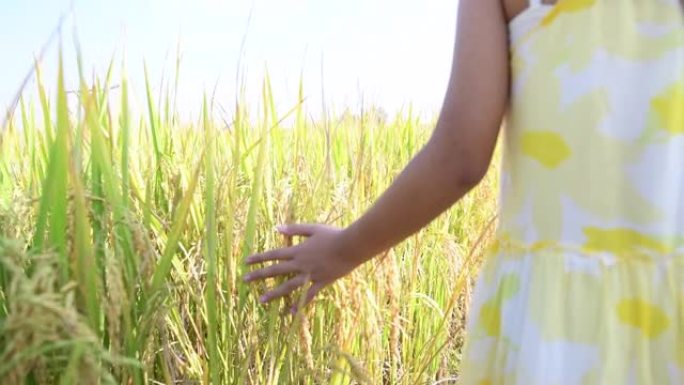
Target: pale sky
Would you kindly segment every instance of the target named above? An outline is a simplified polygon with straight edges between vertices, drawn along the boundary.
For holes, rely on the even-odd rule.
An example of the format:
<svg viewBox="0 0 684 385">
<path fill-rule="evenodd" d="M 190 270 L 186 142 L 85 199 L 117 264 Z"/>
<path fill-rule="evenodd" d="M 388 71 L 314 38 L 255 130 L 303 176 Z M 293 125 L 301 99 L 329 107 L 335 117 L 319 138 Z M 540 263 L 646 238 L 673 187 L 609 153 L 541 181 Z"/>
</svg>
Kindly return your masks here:
<svg viewBox="0 0 684 385">
<path fill-rule="evenodd" d="M 73 15 L 64 26 L 61 42 L 65 57 L 68 87 L 74 88 L 77 79 L 74 37 L 81 43 L 83 62 L 89 78 L 94 72 L 102 77 L 113 54 L 117 69 L 114 83 L 118 83 L 123 52 L 136 104 L 144 108 L 143 59 L 147 62 L 153 86 L 158 91 L 163 76 L 172 76 L 179 38 L 182 56 L 179 91 L 179 110 L 187 116 L 196 116 L 205 90 L 210 95 L 216 85 L 216 102 L 230 109 L 235 100 L 237 67 L 241 59 L 245 75 L 248 103 L 257 103 L 266 67 L 270 75 L 279 112 L 284 113 L 296 103 L 299 77 L 303 73 L 308 111 L 320 111 L 322 89 L 328 109 L 360 108 L 362 97 L 365 105 L 373 104 L 394 113 L 411 103 L 416 110 L 429 114 L 438 113 L 446 88 L 451 62 L 458 0 L 270 0 L 198 1 L 74 0 Z M 2 60 L 0 67 L 0 109 L 10 104 L 24 76 L 31 68 L 33 59 L 56 25 L 60 15 L 69 9 L 71 0 L 2 0 L 0 7 L 0 49 Z M 48 85 L 54 93 L 58 41 L 43 60 Z M 246 35 L 244 55 L 240 56 L 240 46 Z M 35 82 L 30 82 L 28 87 L 35 90 Z"/>
</svg>

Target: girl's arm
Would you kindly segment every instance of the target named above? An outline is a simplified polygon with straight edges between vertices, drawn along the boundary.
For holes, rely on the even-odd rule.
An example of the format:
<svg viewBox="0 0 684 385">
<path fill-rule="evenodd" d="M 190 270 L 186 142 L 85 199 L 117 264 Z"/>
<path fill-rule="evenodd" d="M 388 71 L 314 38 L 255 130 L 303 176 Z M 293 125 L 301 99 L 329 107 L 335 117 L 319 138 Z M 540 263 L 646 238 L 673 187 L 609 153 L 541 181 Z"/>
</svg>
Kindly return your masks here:
<svg viewBox="0 0 684 385">
<path fill-rule="evenodd" d="M 310 237 L 298 245 L 254 255 L 247 259 L 248 264 L 277 260 L 279 263 L 251 272 L 244 277 L 247 282 L 282 275 L 295 275 L 292 279 L 261 297 L 262 303 L 287 295 L 308 281 L 312 283 L 305 300 L 310 301 L 321 289 L 381 252 L 395 245 L 422 228 L 455 203 L 481 180 L 489 166 L 502 118 L 507 105 L 509 68 L 506 20 L 499 0 L 460 0 L 456 40 L 450 79 L 443 106 L 435 129 L 429 141 L 372 207 L 354 223 L 344 230 L 321 225 L 289 225 L 281 228 L 280 232 L 286 235 L 300 235 Z"/>
</svg>

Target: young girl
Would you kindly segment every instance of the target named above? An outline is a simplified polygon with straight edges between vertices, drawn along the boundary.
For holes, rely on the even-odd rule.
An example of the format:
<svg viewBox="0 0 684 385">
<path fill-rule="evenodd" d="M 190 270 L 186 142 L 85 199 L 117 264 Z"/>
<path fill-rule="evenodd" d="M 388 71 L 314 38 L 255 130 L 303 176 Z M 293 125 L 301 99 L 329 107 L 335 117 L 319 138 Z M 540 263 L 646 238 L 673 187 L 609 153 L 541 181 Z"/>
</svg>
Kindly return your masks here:
<svg viewBox="0 0 684 385">
<path fill-rule="evenodd" d="M 298 245 L 250 256 L 246 263 L 280 262 L 245 275 L 247 282 L 286 274 L 293 278 L 260 297 L 263 303 L 288 295 L 308 282 L 307 303 L 321 290 L 361 264 L 413 234 L 451 206 L 479 182 L 488 168 L 499 129 L 505 116 L 505 153 L 503 161 L 501 215 L 494 248 L 480 276 L 471 310 L 460 385 L 684 384 L 684 12 L 679 0 L 561 0 L 554 4 L 522 0 L 460 0 L 457 37 L 451 78 L 442 111 L 431 139 L 367 213 L 344 230 L 322 225 L 288 225 L 280 228 L 280 233 L 309 237 Z"/>
</svg>

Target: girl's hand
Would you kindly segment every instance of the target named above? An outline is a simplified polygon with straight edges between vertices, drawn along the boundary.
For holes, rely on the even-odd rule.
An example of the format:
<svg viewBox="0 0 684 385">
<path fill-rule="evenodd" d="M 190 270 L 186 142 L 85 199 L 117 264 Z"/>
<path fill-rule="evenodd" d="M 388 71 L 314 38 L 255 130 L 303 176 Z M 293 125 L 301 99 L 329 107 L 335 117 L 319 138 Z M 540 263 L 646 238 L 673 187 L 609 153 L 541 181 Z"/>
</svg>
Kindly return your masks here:
<svg viewBox="0 0 684 385">
<path fill-rule="evenodd" d="M 309 238 L 298 245 L 273 250 L 250 256 L 245 260 L 248 265 L 260 264 L 269 261 L 279 261 L 278 263 L 250 272 L 243 277 L 246 282 L 252 282 L 271 277 L 286 276 L 292 276 L 286 282 L 262 295 L 260 299 L 260 303 L 266 303 L 278 298 L 289 296 L 292 292 L 310 282 L 311 283 L 304 300 L 304 304 L 311 302 L 321 289 L 346 275 L 364 261 L 349 254 L 349 248 L 343 239 L 343 230 L 331 226 L 316 224 L 292 224 L 278 227 L 278 231 L 285 236 L 304 236 Z M 296 312 L 296 307 L 292 307 L 292 313 Z"/>
</svg>

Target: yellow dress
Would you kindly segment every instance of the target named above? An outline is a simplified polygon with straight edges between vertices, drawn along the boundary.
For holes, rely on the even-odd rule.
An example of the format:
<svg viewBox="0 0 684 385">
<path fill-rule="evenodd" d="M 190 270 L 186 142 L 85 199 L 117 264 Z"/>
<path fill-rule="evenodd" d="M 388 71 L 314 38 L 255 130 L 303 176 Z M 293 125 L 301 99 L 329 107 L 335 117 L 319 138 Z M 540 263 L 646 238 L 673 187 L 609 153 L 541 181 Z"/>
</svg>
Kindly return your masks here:
<svg viewBox="0 0 684 385">
<path fill-rule="evenodd" d="M 462 363 L 461 385 L 684 385 L 684 9 L 678 0 L 561 0 L 555 5 L 543 5 L 536 1 L 511 23 L 511 98 L 505 133 L 500 222 L 496 241 L 479 277 L 468 323 L 468 337 Z"/>
</svg>

